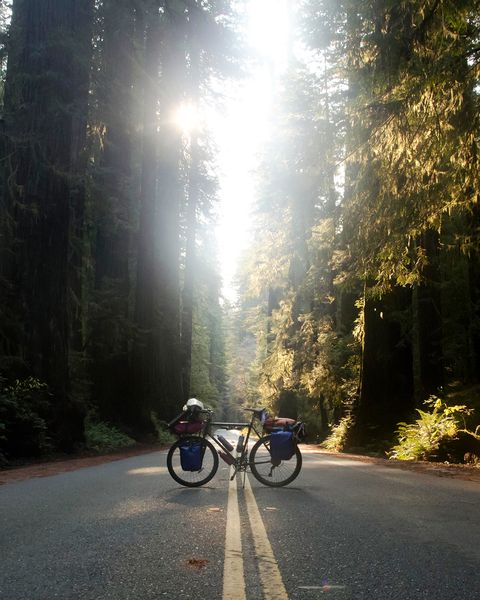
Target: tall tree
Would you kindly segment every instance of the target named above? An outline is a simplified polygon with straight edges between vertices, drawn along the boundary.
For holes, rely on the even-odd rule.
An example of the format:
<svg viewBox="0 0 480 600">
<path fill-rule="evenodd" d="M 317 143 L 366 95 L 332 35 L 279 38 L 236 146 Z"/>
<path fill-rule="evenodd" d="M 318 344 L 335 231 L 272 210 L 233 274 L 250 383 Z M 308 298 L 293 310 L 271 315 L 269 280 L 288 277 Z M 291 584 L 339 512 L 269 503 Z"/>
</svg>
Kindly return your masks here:
<svg viewBox="0 0 480 600">
<path fill-rule="evenodd" d="M 99 37 L 96 77 L 94 83 L 95 103 L 92 117 L 96 130 L 100 132 L 102 143 L 96 157 L 92 174 L 92 214 L 95 237 L 93 242 L 94 286 L 90 313 L 88 338 L 92 370 L 92 403 L 99 408 L 100 417 L 127 423 L 135 412 L 133 391 L 131 387 L 131 370 L 129 349 L 132 333 L 130 297 L 133 280 L 131 272 L 132 244 L 137 208 L 133 201 L 135 192 L 133 164 L 135 120 L 135 100 L 139 100 L 139 88 L 135 63 L 141 63 L 143 48 L 135 48 L 135 33 L 139 28 L 143 37 L 144 31 L 140 10 L 130 2 L 116 2 L 105 0 L 100 8 L 97 21 Z"/>
<path fill-rule="evenodd" d="M 86 124 L 86 102 L 89 86 L 89 64 L 93 0 L 51 0 L 39 3 L 32 0 L 16 0 L 13 5 L 5 99 L 5 125 L 6 147 L 9 159 L 6 165 L 4 199 L 4 224 L 10 225 L 7 237 L 11 243 L 3 264 L 3 272 L 9 282 L 9 307 L 19 326 L 15 334 L 4 337 L 4 354 L 22 359 L 25 370 L 48 383 L 56 399 L 57 438 L 66 450 L 83 437 L 82 411 L 71 395 L 70 354 L 73 322 L 72 313 L 81 309 L 72 302 L 73 283 L 77 288 L 78 275 L 71 270 L 78 268 L 75 246 L 82 234 L 83 210 L 83 181 L 85 165 L 83 158 Z"/>
<path fill-rule="evenodd" d="M 204 124 L 199 122 L 194 124 L 187 136 L 184 166 L 186 181 L 185 205 L 183 214 L 185 246 L 183 266 L 183 280 L 181 310 L 181 343 L 182 385 L 184 397 L 188 396 L 191 390 L 190 379 L 192 370 L 195 310 L 201 297 L 201 282 L 195 283 L 199 267 L 198 235 L 202 217 L 211 221 L 207 215 L 216 199 L 216 181 L 212 174 L 214 170 L 210 140 Z M 185 102 L 187 107 L 201 120 L 202 109 L 213 94 L 211 88 L 221 80 L 238 73 L 239 54 L 236 45 L 236 39 L 231 20 L 236 10 L 223 0 L 200 3 L 190 0 L 184 4 L 186 65 Z"/>
<path fill-rule="evenodd" d="M 181 368 L 178 359 L 179 319 L 178 245 L 179 181 L 178 168 L 180 141 L 169 120 L 174 103 L 178 102 L 180 95 L 175 92 L 173 74 L 179 65 L 183 66 L 182 45 L 177 42 L 178 34 L 174 27 L 178 15 L 166 5 L 168 27 L 162 28 L 162 19 L 158 2 L 152 2 L 147 13 L 146 24 L 143 135 L 140 215 L 135 312 L 135 322 L 139 330 L 140 338 L 137 343 L 135 361 L 136 378 L 142 427 L 148 427 L 151 411 L 155 409 L 161 416 L 168 413 L 168 405 L 173 403 L 178 405 L 180 397 L 179 381 Z M 162 85 L 163 96 L 159 104 L 158 90 L 160 79 L 160 56 L 162 60 Z M 157 116 L 159 109 L 163 118 L 159 127 Z"/>
</svg>

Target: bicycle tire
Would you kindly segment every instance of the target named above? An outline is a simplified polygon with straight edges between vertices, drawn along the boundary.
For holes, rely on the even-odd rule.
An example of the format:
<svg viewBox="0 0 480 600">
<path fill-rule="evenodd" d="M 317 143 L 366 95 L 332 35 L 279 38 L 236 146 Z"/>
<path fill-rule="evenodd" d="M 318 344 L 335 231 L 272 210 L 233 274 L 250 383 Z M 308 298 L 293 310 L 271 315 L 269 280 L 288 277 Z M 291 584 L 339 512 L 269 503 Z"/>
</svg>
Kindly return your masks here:
<svg viewBox="0 0 480 600">
<path fill-rule="evenodd" d="M 218 470 L 219 460 L 217 452 L 213 445 L 208 440 L 194 436 L 184 436 L 175 442 L 171 447 L 167 455 L 167 468 L 172 478 L 178 483 L 187 487 L 198 487 L 204 485 L 212 479 Z M 198 471 L 184 471 L 181 466 L 180 457 L 180 445 L 191 442 L 200 442 L 204 445 L 203 453 L 202 468 Z"/>
<path fill-rule="evenodd" d="M 285 486 L 292 482 L 299 474 L 302 466 L 302 456 L 299 448 L 295 444 L 295 452 L 291 459 L 284 461 L 272 461 L 270 453 L 270 440 L 271 436 L 267 435 L 259 439 L 252 448 L 249 458 L 249 464 L 251 472 L 258 481 L 263 484 L 272 487 L 278 487 Z"/>
</svg>

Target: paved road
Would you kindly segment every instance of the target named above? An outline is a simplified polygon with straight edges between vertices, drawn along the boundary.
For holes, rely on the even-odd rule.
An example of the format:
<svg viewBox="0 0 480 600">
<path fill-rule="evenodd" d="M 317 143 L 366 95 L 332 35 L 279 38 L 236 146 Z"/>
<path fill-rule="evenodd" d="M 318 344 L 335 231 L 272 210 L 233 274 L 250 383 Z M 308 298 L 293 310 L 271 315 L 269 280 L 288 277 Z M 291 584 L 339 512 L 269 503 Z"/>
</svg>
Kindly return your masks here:
<svg viewBox="0 0 480 600">
<path fill-rule="evenodd" d="M 242 566 L 247 600 L 286 598 L 306 600 L 327 597 L 342 599 L 407 600 L 419 598 L 445 600 L 480 599 L 480 484 L 438 477 L 304 451 L 304 468 L 296 481 L 285 489 L 270 489 L 250 478 L 254 501 L 243 489 L 229 490 L 227 465 L 223 466 L 208 486 L 198 489 L 181 488 L 169 476 L 165 466 L 166 453 L 158 452 L 58 475 L 0 486 L 0 598 L 9 600 L 94 599 L 179 599 L 236 600 L 242 598 L 241 588 L 224 596 L 225 529 L 235 532 L 232 514 L 227 508 L 228 494 L 239 507 L 242 549 L 233 556 Z M 268 558 L 254 543 L 250 524 L 252 507 L 257 507 L 266 532 L 265 543 L 272 548 L 275 560 Z M 280 574 L 280 585 L 273 575 L 268 584 L 259 577 L 262 561 Z M 255 543 L 263 525 L 254 523 Z"/>
</svg>

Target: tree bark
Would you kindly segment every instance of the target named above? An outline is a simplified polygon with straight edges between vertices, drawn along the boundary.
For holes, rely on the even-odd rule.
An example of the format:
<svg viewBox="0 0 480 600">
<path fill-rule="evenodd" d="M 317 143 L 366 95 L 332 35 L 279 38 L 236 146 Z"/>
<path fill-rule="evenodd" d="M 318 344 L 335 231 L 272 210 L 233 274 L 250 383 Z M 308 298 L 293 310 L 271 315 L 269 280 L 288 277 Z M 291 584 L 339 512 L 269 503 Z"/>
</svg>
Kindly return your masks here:
<svg viewBox="0 0 480 600">
<path fill-rule="evenodd" d="M 184 280 L 182 294 L 181 337 L 182 392 L 186 399 L 190 393 L 190 386 L 192 359 L 193 310 L 196 262 L 196 242 L 197 210 L 199 190 L 199 179 L 198 142 L 196 136 L 192 136 L 190 147 L 190 156 L 186 229 L 186 246 Z"/>
<path fill-rule="evenodd" d="M 94 299 L 95 309 L 91 325 L 92 387 L 92 399 L 102 418 L 127 424 L 134 418 L 136 408 L 131 381 L 129 357 L 129 341 L 131 334 L 129 301 L 130 285 L 131 234 L 133 226 L 131 155 L 133 111 L 132 96 L 134 57 L 133 39 L 135 23 L 135 12 L 131 2 L 107 0 L 103 5 L 104 24 L 102 62 L 104 66 L 98 85 L 99 107 L 99 118 L 105 128 L 103 151 L 95 179 L 97 191 L 95 195 L 96 203 L 94 210 L 96 229 L 94 253 Z"/>
<path fill-rule="evenodd" d="M 472 214 L 470 227 L 472 238 L 474 242 L 474 249 L 468 259 L 468 274 L 470 298 L 471 309 L 470 314 L 469 333 L 470 341 L 470 366 L 471 380 L 477 383 L 480 382 L 480 210 L 477 203 L 472 208 Z"/>
<path fill-rule="evenodd" d="M 135 361 L 136 387 L 141 404 L 140 414 L 142 427 L 148 427 L 152 410 L 161 418 L 168 419 L 178 408 L 181 401 L 181 370 L 179 354 L 180 323 L 179 308 L 179 204 L 181 191 L 179 177 L 180 143 L 179 133 L 169 121 L 174 108 L 179 103 L 178 82 L 178 69 L 183 67 L 183 61 L 179 52 L 174 23 L 168 23 L 162 39 L 159 12 L 149 17 L 146 46 L 145 99 L 141 193 L 141 203 L 135 313 L 135 319 L 141 338 L 137 344 Z M 160 99 L 161 124 L 157 133 L 159 60 L 162 56 L 162 88 L 163 95 Z"/>
<path fill-rule="evenodd" d="M 196 131 L 192 131 L 190 136 L 189 151 L 187 198 L 186 223 L 186 233 L 185 264 L 182 297 L 181 328 L 181 355 L 182 377 L 182 392 L 185 399 L 190 395 L 190 387 L 192 360 L 192 344 L 194 297 L 196 262 L 196 240 L 197 218 L 200 189 L 200 164 L 198 135 Z M 198 107 L 200 75 L 200 52 L 195 43 L 195 33 L 189 27 L 188 38 L 190 48 L 189 57 L 190 68 L 188 72 L 190 92 L 190 100 L 193 106 Z"/>
<path fill-rule="evenodd" d="M 438 235 L 435 231 L 429 230 L 423 234 L 421 243 L 427 255 L 428 263 L 423 273 L 424 282 L 415 289 L 414 299 L 416 304 L 414 308 L 414 326 L 417 347 L 416 352 L 418 359 L 416 391 L 415 396 L 422 401 L 426 399 L 432 394 L 436 394 L 443 383 L 442 315 L 441 306 L 441 278 L 438 253 Z"/>
<path fill-rule="evenodd" d="M 9 61 L 5 93 L 5 131 L 9 153 L 5 206 L 8 212 L 8 219 L 13 225 L 10 270 L 10 309 L 22 325 L 14 340 L 10 340 L 9 349 L 24 363 L 26 371 L 48 383 L 56 399 L 57 442 L 65 449 L 71 449 L 83 436 L 82 406 L 71 398 L 70 345 L 74 338 L 76 314 L 80 307 L 72 305 L 71 296 L 79 293 L 79 257 L 73 246 L 82 235 L 83 223 L 83 189 L 84 163 L 82 159 L 85 138 L 86 108 L 89 74 L 88 50 L 90 46 L 93 0 L 15 0 L 13 8 Z"/>
<path fill-rule="evenodd" d="M 364 327 L 361 364 L 361 373 L 359 395 L 352 411 L 354 418 L 354 425 L 349 434 L 348 446 L 364 446 L 390 438 L 398 422 L 405 418 L 412 411 L 413 387 L 412 352 L 409 333 L 403 329 L 402 323 L 408 320 L 411 304 L 411 291 L 406 288 L 396 288 L 388 296 L 378 299 L 366 297 L 364 312 Z M 401 313 L 406 313 L 407 319 L 401 317 Z"/>
</svg>

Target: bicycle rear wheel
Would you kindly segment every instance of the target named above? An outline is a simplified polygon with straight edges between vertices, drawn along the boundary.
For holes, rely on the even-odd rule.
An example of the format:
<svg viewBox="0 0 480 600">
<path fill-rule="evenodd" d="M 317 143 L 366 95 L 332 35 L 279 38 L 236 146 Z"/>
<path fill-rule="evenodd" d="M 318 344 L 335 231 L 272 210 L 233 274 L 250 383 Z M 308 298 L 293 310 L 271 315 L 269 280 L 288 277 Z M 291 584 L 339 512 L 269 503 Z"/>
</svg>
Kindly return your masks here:
<svg viewBox="0 0 480 600">
<path fill-rule="evenodd" d="M 197 487 L 205 484 L 212 479 L 217 471 L 219 462 L 218 455 L 213 445 L 206 439 L 195 436 L 184 436 L 175 442 L 171 447 L 167 456 L 167 468 L 172 478 L 180 484 L 189 487 Z M 202 450 L 203 458 L 200 469 L 191 471 L 182 468 L 180 447 L 185 445 L 198 444 L 202 444 Z"/>
<path fill-rule="evenodd" d="M 255 478 L 263 484 L 268 486 L 279 487 L 287 485 L 293 481 L 299 474 L 302 466 L 302 455 L 297 445 L 295 445 L 295 452 L 291 459 L 282 461 L 272 459 L 270 451 L 270 434 L 258 440 L 252 448 L 249 459 L 249 463 L 251 471 Z"/>
</svg>

